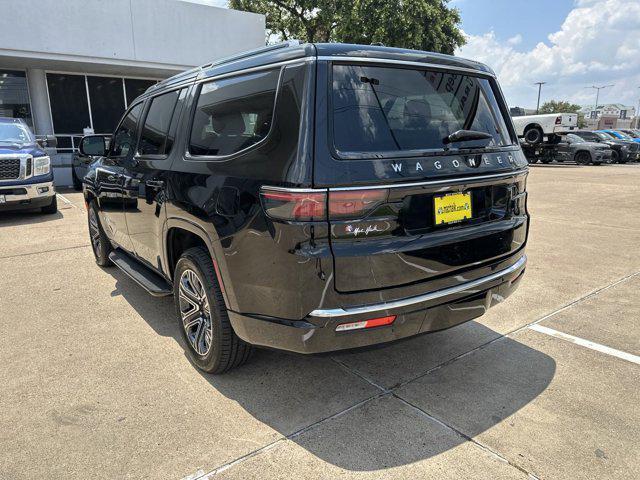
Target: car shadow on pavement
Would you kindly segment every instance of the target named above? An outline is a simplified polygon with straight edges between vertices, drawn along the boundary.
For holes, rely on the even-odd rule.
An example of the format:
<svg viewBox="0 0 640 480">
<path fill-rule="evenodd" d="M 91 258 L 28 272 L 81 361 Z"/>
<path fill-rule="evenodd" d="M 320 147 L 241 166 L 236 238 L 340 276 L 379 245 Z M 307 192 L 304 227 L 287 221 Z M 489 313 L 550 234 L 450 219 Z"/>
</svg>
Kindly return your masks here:
<svg viewBox="0 0 640 480">
<path fill-rule="evenodd" d="M 54 214 L 44 214 L 38 209 L 34 209 L 32 210 L 23 210 L 0 212 L 0 228 L 4 226 L 17 226 L 48 222 L 63 219 L 63 214 L 59 211 Z"/>
<path fill-rule="evenodd" d="M 223 375 L 215 376 L 202 373 L 193 367 L 216 391 L 240 405 L 251 415 L 324 461 L 344 469 L 354 471 L 375 471 L 414 463 L 443 453 L 488 430 L 511 417 L 546 390 L 555 373 L 555 361 L 545 354 L 509 337 L 503 337 L 489 343 L 483 339 L 499 337 L 490 329 L 474 321 L 470 334 L 479 336 L 484 346 L 454 362 L 446 363 L 451 358 L 442 358 L 442 368 L 434 368 L 431 359 L 420 374 L 413 375 L 390 391 L 383 392 L 328 356 L 306 356 L 258 348 L 249 363 Z M 172 337 L 184 347 L 174 310 L 172 297 L 152 298 L 116 268 L 108 270 L 116 280 L 116 289 L 112 295 L 121 295 L 159 335 Z M 460 342 L 459 326 L 445 332 L 417 337 L 375 350 L 389 357 L 389 368 L 395 369 L 398 377 L 407 376 L 401 359 L 406 358 L 414 362 L 438 347 L 437 342 Z M 458 434 L 433 421 L 423 411 L 464 434 Z M 359 408 L 347 409 L 364 401 Z M 394 373 L 386 371 L 384 375 L 393 377 Z"/>
</svg>

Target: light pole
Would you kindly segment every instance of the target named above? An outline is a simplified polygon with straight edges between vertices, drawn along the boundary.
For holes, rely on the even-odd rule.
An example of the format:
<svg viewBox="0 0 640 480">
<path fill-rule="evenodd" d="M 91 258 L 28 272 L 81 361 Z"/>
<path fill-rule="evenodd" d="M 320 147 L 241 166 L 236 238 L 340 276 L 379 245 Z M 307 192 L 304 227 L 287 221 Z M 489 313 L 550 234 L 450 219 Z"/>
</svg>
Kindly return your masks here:
<svg viewBox="0 0 640 480">
<path fill-rule="evenodd" d="M 540 101 L 541 95 L 541 89 L 542 85 L 546 84 L 546 82 L 537 82 L 533 84 L 536 85 L 538 85 L 538 96 L 537 103 L 536 114 L 540 113 L 539 112 Z"/>
<path fill-rule="evenodd" d="M 610 85 L 598 86 L 594 86 L 588 87 L 586 88 L 591 88 L 596 89 L 597 93 L 596 94 L 596 102 L 594 110 L 596 110 L 597 112 L 599 97 L 599 91 L 602 89 L 615 86 L 612 84 Z"/>
</svg>

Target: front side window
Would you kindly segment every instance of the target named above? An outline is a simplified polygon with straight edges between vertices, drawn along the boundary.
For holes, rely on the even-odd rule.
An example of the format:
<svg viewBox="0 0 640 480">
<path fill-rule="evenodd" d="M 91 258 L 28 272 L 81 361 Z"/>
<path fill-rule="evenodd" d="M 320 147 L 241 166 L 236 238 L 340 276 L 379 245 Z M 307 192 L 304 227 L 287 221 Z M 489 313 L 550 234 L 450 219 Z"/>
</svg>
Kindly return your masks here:
<svg viewBox="0 0 640 480">
<path fill-rule="evenodd" d="M 489 80 L 483 78 L 461 74 L 404 68 L 374 67 L 351 65 L 333 65 L 332 97 L 333 137 L 336 150 L 341 153 L 388 152 L 419 150 L 441 150 L 447 147 L 459 148 L 496 147 L 512 144 L 506 124 Z M 445 140 L 450 134 L 459 130 L 472 130 L 489 134 L 490 138 L 483 140 L 469 140 L 448 144 Z"/>
<path fill-rule="evenodd" d="M 270 131 L 280 70 L 271 70 L 202 84 L 198 99 L 190 139 L 190 153 L 194 155 L 221 156 L 230 155 L 246 149 L 258 143 L 266 137 Z"/>
<path fill-rule="evenodd" d="M 177 90 L 153 98 L 147 114 L 141 131 L 140 142 L 138 148 L 138 152 L 142 155 L 167 155 L 171 148 L 174 138 L 173 131 L 170 135 L 170 128 L 178 100 L 182 92 Z"/>
<path fill-rule="evenodd" d="M 127 156 L 134 146 L 136 139 L 136 127 L 142 111 L 142 103 L 139 103 L 130 109 L 128 113 L 125 116 L 113 137 L 112 148 L 110 156 L 117 157 L 122 157 Z"/>
</svg>

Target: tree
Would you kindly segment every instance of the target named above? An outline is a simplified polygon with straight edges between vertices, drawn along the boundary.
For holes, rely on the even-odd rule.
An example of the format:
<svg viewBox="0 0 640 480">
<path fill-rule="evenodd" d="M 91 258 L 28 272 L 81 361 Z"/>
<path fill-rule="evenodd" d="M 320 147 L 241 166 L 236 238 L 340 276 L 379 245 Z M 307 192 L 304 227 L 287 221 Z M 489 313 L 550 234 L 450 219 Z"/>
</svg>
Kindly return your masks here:
<svg viewBox="0 0 640 480">
<path fill-rule="evenodd" d="M 558 101 L 552 100 L 547 102 L 546 102 L 540 107 L 539 112 L 541 114 L 564 113 L 577 113 L 581 108 L 581 106 L 564 101 Z"/>
<path fill-rule="evenodd" d="M 268 38 L 283 40 L 295 38 L 308 42 L 337 42 L 367 44 L 380 43 L 389 46 L 425 50 L 449 54 L 453 54 L 455 48 L 464 44 L 465 40 L 460 30 L 460 16 L 457 9 L 448 7 L 449 0 L 248 0 L 229 0 L 229 8 L 265 14 Z"/>
</svg>

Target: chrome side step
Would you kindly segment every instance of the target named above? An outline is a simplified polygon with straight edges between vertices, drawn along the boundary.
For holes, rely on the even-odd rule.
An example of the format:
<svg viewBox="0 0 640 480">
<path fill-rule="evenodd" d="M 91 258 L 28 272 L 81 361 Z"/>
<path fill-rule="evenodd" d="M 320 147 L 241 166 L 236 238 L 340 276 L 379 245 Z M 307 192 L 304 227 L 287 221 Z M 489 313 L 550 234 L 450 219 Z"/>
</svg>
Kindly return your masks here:
<svg viewBox="0 0 640 480">
<path fill-rule="evenodd" d="M 113 251 L 109 255 L 109 259 L 123 272 L 142 287 L 150 294 L 157 297 L 168 296 L 173 294 L 173 290 L 170 284 L 164 278 L 152 271 L 139 261 L 121 250 L 118 249 Z"/>
</svg>

